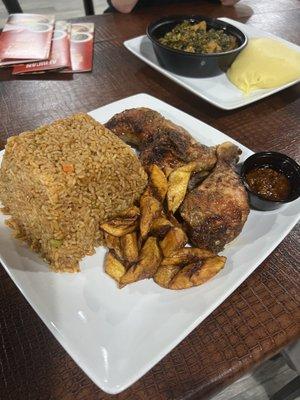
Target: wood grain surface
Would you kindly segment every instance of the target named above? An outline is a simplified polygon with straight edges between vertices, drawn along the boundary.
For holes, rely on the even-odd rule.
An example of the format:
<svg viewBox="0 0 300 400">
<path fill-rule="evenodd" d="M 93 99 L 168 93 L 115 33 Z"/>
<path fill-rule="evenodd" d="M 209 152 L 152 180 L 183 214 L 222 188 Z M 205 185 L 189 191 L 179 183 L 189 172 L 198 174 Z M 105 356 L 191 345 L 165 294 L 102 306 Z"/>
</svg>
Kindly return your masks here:
<svg viewBox="0 0 300 400">
<path fill-rule="evenodd" d="M 0 274 L 0 400 L 101 400 L 108 399 L 131 400 L 160 399 L 164 400 L 205 399 L 217 392 L 300 336 L 299 311 L 299 229 L 295 228 L 262 264 L 227 300 L 156 366 L 134 385 L 119 395 L 109 396 L 96 387 L 68 355 L 43 324 L 1 267 Z M 197 13 L 216 17 L 225 16 L 236 19 L 300 44 L 300 6 L 298 0 L 284 0 L 244 1 L 235 8 L 222 6 L 203 0 L 202 2 L 141 10 L 130 15 L 110 14 L 80 19 L 96 23 L 96 34 L 93 72 L 68 76 L 55 74 L 42 76 L 11 78 L 9 71 L 0 71 L 0 139 L 3 148 L 8 137 L 78 111 L 88 111 L 114 101 L 137 93 L 144 92 L 159 98 L 215 127 L 255 151 L 272 150 L 283 152 L 300 161 L 300 109 L 299 84 L 268 98 L 235 111 L 222 111 L 203 101 L 156 72 L 129 53 L 122 45 L 124 40 L 143 34 L 149 22 L 163 15 L 179 13 Z"/>
</svg>

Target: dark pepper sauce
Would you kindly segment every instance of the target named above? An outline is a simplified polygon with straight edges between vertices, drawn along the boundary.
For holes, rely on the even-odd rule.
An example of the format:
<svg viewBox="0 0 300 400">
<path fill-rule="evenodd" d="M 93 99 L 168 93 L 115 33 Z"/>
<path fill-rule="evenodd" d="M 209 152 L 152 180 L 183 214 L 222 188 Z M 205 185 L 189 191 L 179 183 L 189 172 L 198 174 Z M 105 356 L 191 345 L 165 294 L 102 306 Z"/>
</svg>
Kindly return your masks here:
<svg viewBox="0 0 300 400">
<path fill-rule="evenodd" d="M 268 200 L 277 201 L 282 201 L 286 200 L 290 193 L 291 189 L 290 183 L 288 179 L 284 174 L 272 169 L 268 167 L 261 167 L 252 170 L 246 174 L 246 181 L 252 191 Z"/>
</svg>

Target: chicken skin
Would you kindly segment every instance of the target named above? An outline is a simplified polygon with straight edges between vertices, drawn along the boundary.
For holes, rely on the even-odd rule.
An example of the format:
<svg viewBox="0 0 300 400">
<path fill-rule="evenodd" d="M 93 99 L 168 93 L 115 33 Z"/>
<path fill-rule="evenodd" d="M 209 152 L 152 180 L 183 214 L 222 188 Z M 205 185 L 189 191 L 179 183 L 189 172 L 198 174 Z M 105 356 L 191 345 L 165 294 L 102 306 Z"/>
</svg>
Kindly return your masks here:
<svg viewBox="0 0 300 400">
<path fill-rule="evenodd" d="M 146 169 L 152 164 L 158 165 L 168 175 L 171 170 L 193 161 L 198 161 L 198 165 L 197 170 L 209 170 L 213 168 L 216 162 L 216 155 L 214 149 L 198 143 L 185 129 L 164 118 L 161 114 L 153 110 L 145 108 L 128 109 L 112 117 L 105 125 L 109 129 L 127 143 L 132 145 L 141 151 L 139 157 L 143 165 Z"/>
<path fill-rule="evenodd" d="M 230 242 L 239 235 L 247 219 L 249 212 L 248 196 L 241 182 L 239 177 L 232 167 L 238 156 L 237 147 L 232 144 L 225 143 L 217 147 L 216 151 L 218 160 L 214 169 L 204 181 L 197 187 L 187 194 L 180 209 L 180 213 L 185 222 L 185 227 L 187 231 L 189 238 L 193 244 L 201 248 L 206 248 L 218 253 L 224 248 L 225 244 Z"/>
<path fill-rule="evenodd" d="M 184 222 L 184 226 L 191 242 L 197 246 L 217 252 L 221 250 L 240 233 L 247 218 L 249 211 L 248 198 L 245 189 L 233 167 L 238 160 L 240 151 L 234 144 L 227 142 L 215 147 L 208 147 L 197 142 L 186 130 L 166 119 L 157 112 L 146 108 L 137 108 L 124 111 L 112 117 L 105 126 L 127 143 L 132 145 L 140 151 L 139 158 L 146 169 L 152 164 L 159 166 L 168 177 L 171 171 L 192 161 L 197 163 L 197 167 L 190 181 L 188 192 L 179 210 L 181 216 Z"/>
</svg>

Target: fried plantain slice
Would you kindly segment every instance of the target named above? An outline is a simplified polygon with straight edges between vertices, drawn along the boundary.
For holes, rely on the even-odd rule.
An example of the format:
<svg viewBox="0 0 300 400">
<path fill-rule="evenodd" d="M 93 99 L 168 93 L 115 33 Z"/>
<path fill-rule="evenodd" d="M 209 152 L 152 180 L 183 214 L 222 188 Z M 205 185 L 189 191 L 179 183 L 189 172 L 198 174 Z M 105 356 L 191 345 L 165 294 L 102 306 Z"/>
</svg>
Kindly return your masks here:
<svg viewBox="0 0 300 400">
<path fill-rule="evenodd" d="M 160 264 L 161 260 L 161 255 L 160 250 L 155 237 L 150 236 L 146 241 L 141 251 L 139 258 L 139 262 L 133 266 L 121 277 L 120 282 L 120 288 L 128 284 L 142 279 L 149 278 L 153 277 L 157 270 Z"/>
<path fill-rule="evenodd" d="M 157 216 L 161 213 L 162 207 L 161 203 L 154 197 L 150 195 L 148 191 L 146 189 L 146 192 L 141 196 L 140 203 L 141 216 L 140 221 L 140 231 L 142 239 L 145 239 L 149 232 L 153 221 Z"/>
<path fill-rule="evenodd" d="M 114 236 L 106 232 L 104 232 L 105 245 L 110 249 L 115 251 L 116 255 L 120 258 L 122 258 L 122 252 L 121 247 L 120 238 L 116 236 Z"/>
<path fill-rule="evenodd" d="M 215 275 L 222 269 L 224 268 L 226 261 L 226 257 L 222 256 L 213 256 L 215 257 L 210 257 L 204 260 L 204 261 L 201 268 L 194 273 L 191 277 L 192 283 L 193 281 L 194 286 L 200 285 L 204 283 Z"/>
<path fill-rule="evenodd" d="M 186 245 L 188 240 L 186 235 L 184 231 L 180 228 L 176 227 L 172 227 L 168 232 L 163 240 L 159 243 L 162 250 L 164 256 L 167 257 L 173 252 L 177 250 L 178 250 Z"/>
<path fill-rule="evenodd" d="M 179 271 L 187 265 L 198 262 L 205 258 L 214 256 L 214 254 L 208 250 L 196 248 L 186 247 L 187 248 L 182 248 L 173 252 L 167 257 L 164 258 L 159 267 L 154 277 L 155 282 L 161 286 L 167 287 L 171 281 Z"/>
<path fill-rule="evenodd" d="M 166 265 L 162 266 L 162 264 L 158 269 L 153 278 L 155 282 L 159 285 L 163 287 L 168 288 L 169 284 L 173 278 L 179 271 L 181 267 L 177 265 Z"/>
<path fill-rule="evenodd" d="M 156 236 L 162 239 L 167 233 L 173 225 L 172 224 L 168 219 L 162 216 L 153 220 L 151 227 L 150 232 L 151 235 Z"/>
<path fill-rule="evenodd" d="M 204 283 L 210 279 L 220 271 L 224 266 L 226 261 L 226 257 L 216 256 L 212 257 L 187 265 L 176 274 L 169 284 L 169 288 L 178 290 L 200 285 Z"/>
<path fill-rule="evenodd" d="M 215 254 L 209 250 L 197 248 L 189 247 L 185 247 L 178 250 L 174 251 L 164 258 L 161 264 L 161 266 L 166 266 L 179 265 L 182 267 L 188 264 L 196 262 L 206 258 L 215 256 Z"/>
<path fill-rule="evenodd" d="M 170 288 L 168 289 L 174 289 L 176 290 L 189 288 L 194 286 L 194 285 L 190 278 L 192 274 L 196 271 L 201 268 L 202 264 L 201 260 L 195 263 L 189 264 L 185 266 L 181 269 L 179 271 L 173 278 L 170 282 L 168 287 Z"/>
<path fill-rule="evenodd" d="M 154 193 L 158 199 L 159 199 L 162 203 L 165 197 L 168 189 L 168 182 L 165 174 L 164 173 L 157 165 L 153 164 L 154 165 L 151 165 L 149 169 L 150 175 L 150 183 Z"/>
<path fill-rule="evenodd" d="M 105 272 L 115 280 L 119 282 L 121 277 L 126 273 L 126 269 L 124 265 L 116 258 L 112 251 L 109 251 L 106 255 L 104 263 L 104 266 Z"/>
<path fill-rule="evenodd" d="M 132 232 L 138 227 L 138 220 L 140 212 L 139 207 L 133 206 L 122 212 L 119 216 L 111 220 L 100 225 L 100 228 L 111 235 L 119 237 Z"/>
<path fill-rule="evenodd" d="M 100 226 L 103 230 L 111 235 L 119 237 L 132 232 L 137 229 L 138 225 L 138 221 L 131 218 L 118 218 L 116 219 L 109 221 L 111 222 L 101 224 Z"/>
<path fill-rule="evenodd" d="M 192 173 L 197 167 L 197 162 L 191 162 L 187 164 L 178 168 L 171 172 L 168 178 L 168 190 L 167 194 L 168 210 L 174 214 L 184 199 L 186 194 L 190 177 Z"/>
<path fill-rule="evenodd" d="M 137 234 L 136 232 L 132 232 L 125 235 L 120 238 L 121 250 L 123 257 L 126 261 L 130 263 L 134 263 L 138 261 L 138 255 L 139 251 L 138 246 Z"/>
<path fill-rule="evenodd" d="M 137 219 L 139 217 L 140 213 L 140 209 L 136 206 L 132 206 L 130 207 L 121 213 L 120 212 L 119 217 L 128 218 Z"/>
</svg>

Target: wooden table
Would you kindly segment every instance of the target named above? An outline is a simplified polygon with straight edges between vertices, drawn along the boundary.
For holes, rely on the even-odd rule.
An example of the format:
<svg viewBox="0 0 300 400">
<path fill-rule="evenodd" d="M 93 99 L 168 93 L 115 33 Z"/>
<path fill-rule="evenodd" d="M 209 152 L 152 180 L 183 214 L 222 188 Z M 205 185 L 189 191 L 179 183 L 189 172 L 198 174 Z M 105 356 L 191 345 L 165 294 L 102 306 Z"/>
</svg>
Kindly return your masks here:
<svg viewBox="0 0 300 400">
<path fill-rule="evenodd" d="M 96 34 L 93 72 L 70 77 L 53 75 L 12 79 L 7 71 L 0 72 L 0 124 L 1 140 L 3 145 L 8 137 L 75 112 L 88 111 L 124 97 L 142 92 L 155 96 L 217 128 L 255 151 L 270 149 L 283 152 L 294 158 L 299 158 L 300 141 L 299 118 L 300 110 L 299 85 L 291 88 L 244 108 L 233 111 L 222 111 L 206 103 L 161 75 L 131 55 L 122 45 L 123 40 L 143 34 L 148 23 L 161 15 L 179 13 L 200 13 L 216 17 L 227 16 L 258 27 L 300 44 L 300 8 L 298 0 L 251 0 L 242 2 L 235 8 L 223 7 L 204 0 L 198 4 L 151 8 L 128 15 L 112 14 L 80 19 L 96 23 Z M 203 399 L 218 391 L 299 337 L 300 328 L 296 318 L 299 313 L 299 300 L 297 290 L 299 279 L 299 229 L 294 229 L 258 269 L 212 314 L 179 345 L 139 381 L 127 390 L 113 398 L 125 400 L 160 399 Z M 0 274 L 0 364 L 1 368 L 0 389 L 0 398 L 8 400 L 96 400 L 112 398 L 96 387 L 67 354 L 50 333 L 20 293 L 2 268 Z"/>
</svg>

